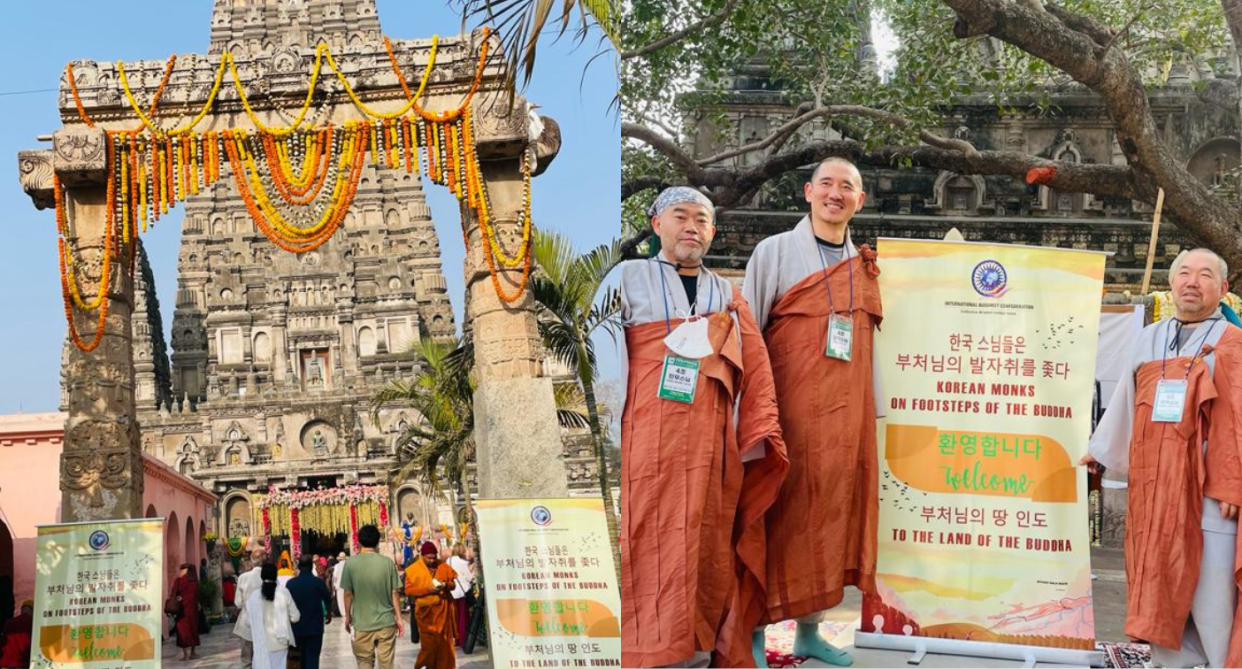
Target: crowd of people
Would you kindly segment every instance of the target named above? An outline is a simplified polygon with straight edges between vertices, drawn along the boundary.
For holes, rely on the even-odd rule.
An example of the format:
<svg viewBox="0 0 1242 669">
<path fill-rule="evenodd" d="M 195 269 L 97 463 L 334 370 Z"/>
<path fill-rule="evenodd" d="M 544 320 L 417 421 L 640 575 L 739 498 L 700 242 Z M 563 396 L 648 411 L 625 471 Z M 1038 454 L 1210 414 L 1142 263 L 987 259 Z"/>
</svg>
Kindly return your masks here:
<svg viewBox="0 0 1242 669">
<path fill-rule="evenodd" d="M 251 568 L 237 577 L 231 602 L 237 613 L 234 634 L 242 639 L 241 664 L 245 669 L 283 669 L 292 647 L 298 649 L 302 669 L 319 669 L 325 629 L 338 616 L 350 637 L 352 653 L 359 669 L 392 669 L 398 640 L 404 633 L 403 609 L 408 604 L 412 620 L 411 638 L 421 646 L 415 669 L 451 669 L 456 666 L 455 654 L 475 599 L 472 552 L 461 543 L 449 547 L 446 541 L 426 541 L 420 545 L 417 558 L 400 568 L 393 559 L 378 552 L 381 534 L 377 527 L 368 524 L 358 530 L 359 551 L 350 557 L 342 553 L 332 560 L 307 554 L 298 558 L 296 575 L 281 572 L 291 562 L 286 552 L 273 562 L 264 549 L 254 549 L 250 556 Z"/>
</svg>

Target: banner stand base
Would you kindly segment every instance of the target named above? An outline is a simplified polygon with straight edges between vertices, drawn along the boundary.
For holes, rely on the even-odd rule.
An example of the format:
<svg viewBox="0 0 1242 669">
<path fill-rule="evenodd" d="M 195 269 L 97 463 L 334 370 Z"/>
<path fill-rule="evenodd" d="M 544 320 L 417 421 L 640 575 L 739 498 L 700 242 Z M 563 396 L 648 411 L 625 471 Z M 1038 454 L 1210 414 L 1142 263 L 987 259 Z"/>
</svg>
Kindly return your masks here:
<svg viewBox="0 0 1242 669">
<path fill-rule="evenodd" d="M 998 659 L 1024 662 L 1024 667 L 1034 667 L 1038 662 L 1091 667 L 1105 667 L 1105 654 L 1100 651 L 1017 645 L 1013 644 L 946 639 L 863 632 L 855 632 L 854 647 L 884 650 L 910 651 L 914 654 L 907 660 L 908 664 L 919 665 L 928 653 Z"/>
</svg>

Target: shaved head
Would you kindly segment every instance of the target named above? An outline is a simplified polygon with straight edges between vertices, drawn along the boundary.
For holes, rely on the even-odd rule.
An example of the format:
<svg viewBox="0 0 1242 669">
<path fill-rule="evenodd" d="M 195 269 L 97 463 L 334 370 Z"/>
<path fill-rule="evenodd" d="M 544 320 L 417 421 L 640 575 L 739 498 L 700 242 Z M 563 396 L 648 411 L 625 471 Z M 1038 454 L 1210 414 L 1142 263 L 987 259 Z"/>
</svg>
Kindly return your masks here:
<svg viewBox="0 0 1242 669">
<path fill-rule="evenodd" d="M 1229 288 L 1226 263 L 1219 255 L 1209 249 L 1199 248 L 1179 254 L 1170 267 L 1170 283 L 1177 312 L 1177 318 L 1185 322 L 1196 322 L 1205 319 L 1216 310 L 1221 299 Z"/>
<path fill-rule="evenodd" d="M 810 178 L 810 182 L 814 183 L 818 177 L 821 170 L 826 166 L 835 164 L 846 166 L 850 169 L 855 186 L 860 189 L 862 188 L 862 179 L 860 171 L 854 163 L 846 158 L 838 157 L 831 157 L 822 161 L 817 165 Z"/>
<path fill-rule="evenodd" d="M 1220 280 L 1225 280 L 1228 276 L 1228 267 L 1226 261 L 1213 251 L 1209 249 L 1200 247 L 1187 251 L 1183 251 L 1177 255 L 1171 264 L 1169 272 L 1170 276 L 1176 275 L 1180 267 L 1185 259 L 1192 254 L 1199 255 L 1201 254 L 1215 261 L 1218 273 L 1216 278 Z"/>
</svg>

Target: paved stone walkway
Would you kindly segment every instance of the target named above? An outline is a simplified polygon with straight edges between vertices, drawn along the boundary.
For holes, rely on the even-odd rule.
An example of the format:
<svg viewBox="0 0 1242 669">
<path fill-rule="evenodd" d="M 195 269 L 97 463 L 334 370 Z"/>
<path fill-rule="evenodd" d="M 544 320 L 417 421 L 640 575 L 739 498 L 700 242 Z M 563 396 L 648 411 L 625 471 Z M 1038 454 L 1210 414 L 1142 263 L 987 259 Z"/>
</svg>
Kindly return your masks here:
<svg viewBox="0 0 1242 669">
<path fill-rule="evenodd" d="M 163 666 L 167 669 L 237 669 L 240 665 L 240 639 L 232 635 L 232 623 L 213 626 L 211 633 L 202 636 L 203 645 L 197 649 L 200 658 L 188 661 L 181 661 L 182 650 L 175 645 L 175 639 L 165 638 L 162 650 Z M 321 666 L 325 669 L 354 669 L 355 665 L 348 638 L 339 619 L 334 619 L 325 632 L 324 647 L 321 657 Z M 395 669 L 412 669 L 420 647 L 411 642 L 408 628 L 403 639 L 397 641 Z M 478 648 L 474 654 L 466 656 L 458 648 L 457 665 L 463 669 L 491 669 L 485 648 Z"/>
</svg>

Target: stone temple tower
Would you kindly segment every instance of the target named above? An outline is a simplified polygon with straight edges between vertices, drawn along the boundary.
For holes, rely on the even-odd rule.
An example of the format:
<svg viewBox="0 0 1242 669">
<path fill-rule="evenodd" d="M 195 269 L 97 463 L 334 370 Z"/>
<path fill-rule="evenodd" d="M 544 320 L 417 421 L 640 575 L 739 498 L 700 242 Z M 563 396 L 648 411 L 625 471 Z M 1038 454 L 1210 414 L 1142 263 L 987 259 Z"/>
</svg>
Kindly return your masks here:
<svg viewBox="0 0 1242 669">
<path fill-rule="evenodd" d="M 143 448 L 219 494 L 222 534 L 260 534 L 253 495 L 266 493 L 269 484 L 287 488 L 388 482 L 397 435 L 418 416 L 397 406 L 372 419 L 369 402 L 376 389 L 392 377 L 411 377 L 419 365 L 409 346 L 421 335 L 453 336 L 455 325 L 440 261 L 440 246 L 418 174 L 367 165 L 341 231 L 317 250 L 295 256 L 277 249 L 256 228 L 231 178 L 222 178 L 208 190 L 186 200 L 175 297 L 171 332 L 171 356 L 166 351 L 150 270 L 142 272 L 134 326 L 137 396 Z M 209 52 L 233 51 L 241 68 L 262 70 L 264 81 L 306 80 L 298 58 L 323 38 L 342 62 L 384 47 L 374 0 L 215 0 Z M 393 517 L 427 517 L 438 505 L 413 484 L 395 491 Z M 306 123 L 325 124 L 334 106 L 349 103 L 330 82 L 319 87 Z"/>
</svg>

